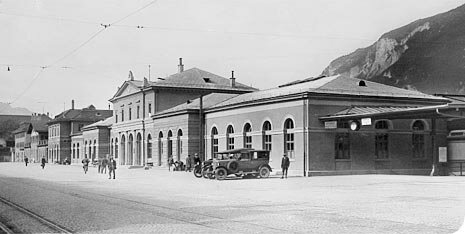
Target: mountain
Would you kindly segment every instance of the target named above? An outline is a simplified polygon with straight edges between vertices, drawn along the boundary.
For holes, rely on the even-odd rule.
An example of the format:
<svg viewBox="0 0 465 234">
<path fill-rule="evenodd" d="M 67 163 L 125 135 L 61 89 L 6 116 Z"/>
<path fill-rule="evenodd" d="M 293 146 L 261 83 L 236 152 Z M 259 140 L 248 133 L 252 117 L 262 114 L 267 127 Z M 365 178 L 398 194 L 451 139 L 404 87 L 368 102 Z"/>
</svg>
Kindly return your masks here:
<svg viewBox="0 0 465 234">
<path fill-rule="evenodd" d="M 0 115 L 29 115 L 29 117 L 32 113 L 32 112 L 25 108 L 15 107 L 11 107 L 8 103 L 4 103 L 0 102 Z"/>
<path fill-rule="evenodd" d="M 418 20 L 407 25 L 386 33 L 377 41 L 369 47 L 358 49 L 352 53 L 338 58 L 332 61 L 322 74 L 327 76 L 342 74 L 408 89 L 412 89 L 431 94 L 437 93 L 460 94 L 465 94 L 465 4 L 455 9 L 427 18 Z"/>
</svg>

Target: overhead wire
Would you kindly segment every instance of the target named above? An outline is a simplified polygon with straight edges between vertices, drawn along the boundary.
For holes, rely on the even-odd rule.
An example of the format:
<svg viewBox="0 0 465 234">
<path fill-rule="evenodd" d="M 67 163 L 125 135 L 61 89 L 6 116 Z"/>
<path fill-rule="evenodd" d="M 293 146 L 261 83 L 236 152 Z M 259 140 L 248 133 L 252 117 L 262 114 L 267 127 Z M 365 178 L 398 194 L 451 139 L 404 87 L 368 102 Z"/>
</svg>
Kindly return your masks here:
<svg viewBox="0 0 465 234">
<path fill-rule="evenodd" d="M 53 67 L 53 66 L 67 58 L 83 47 L 91 41 L 106 29 L 112 24 L 115 24 L 122 21 L 135 14 L 139 12 L 153 4 L 157 2 L 159 0 L 154 0 L 149 3 L 117 20 L 112 23 L 107 25 L 102 24 L 100 25 L 104 27 L 95 33 L 90 36 L 87 40 L 82 43 L 77 47 L 66 54 L 52 63 L 48 65 L 44 66 L 41 66 L 41 70 L 35 74 L 33 78 L 26 87 L 13 101 L 9 102 L 9 104 L 15 103 L 20 98 L 31 88 L 34 82 L 39 78 L 40 78 L 40 74 L 47 68 Z M 0 112 L 2 111 L 4 110 L 0 110 Z"/>
</svg>

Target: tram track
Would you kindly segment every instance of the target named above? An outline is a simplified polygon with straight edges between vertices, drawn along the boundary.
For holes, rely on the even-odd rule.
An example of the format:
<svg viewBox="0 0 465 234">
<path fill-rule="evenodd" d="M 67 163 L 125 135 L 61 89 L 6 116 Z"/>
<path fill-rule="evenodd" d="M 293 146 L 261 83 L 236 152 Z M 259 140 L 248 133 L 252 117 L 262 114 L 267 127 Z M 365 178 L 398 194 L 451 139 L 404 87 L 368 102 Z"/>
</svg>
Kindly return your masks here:
<svg viewBox="0 0 465 234">
<path fill-rule="evenodd" d="M 67 189 L 66 190 L 53 188 L 30 182 L 26 182 L 27 186 L 32 186 L 43 189 L 70 196 L 74 198 L 81 199 L 88 201 L 91 200 L 100 204 L 104 203 L 113 206 L 122 207 L 133 210 L 146 212 L 156 216 L 175 221 L 208 228 L 215 229 L 219 231 L 217 226 L 207 222 L 217 222 L 224 223 L 229 222 L 233 224 L 232 230 L 236 230 L 238 232 L 244 232 L 243 228 L 246 226 L 258 228 L 262 230 L 268 230 L 272 232 L 289 232 L 289 230 L 245 221 L 240 221 L 215 215 L 172 207 L 129 199 L 107 194 L 103 194 L 95 192 L 83 191 L 80 190 L 80 193 Z"/>
<path fill-rule="evenodd" d="M 26 208 L 6 199 L 2 197 L 0 197 L 0 202 L 10 207 L 16 211 L 27 216 L 31 218 L 50 229 L 52 233 L 74 233 L 73 231 L 66 228 L 52 221 L 51 221 L 44 217 L 38 214 L 31 211 Z M 14 225 L 9 225 L 2 223 L 0 223 L 0 230 L 8 234 L 13 233 L 17 233 L 14 229 Z"/>
</svg>

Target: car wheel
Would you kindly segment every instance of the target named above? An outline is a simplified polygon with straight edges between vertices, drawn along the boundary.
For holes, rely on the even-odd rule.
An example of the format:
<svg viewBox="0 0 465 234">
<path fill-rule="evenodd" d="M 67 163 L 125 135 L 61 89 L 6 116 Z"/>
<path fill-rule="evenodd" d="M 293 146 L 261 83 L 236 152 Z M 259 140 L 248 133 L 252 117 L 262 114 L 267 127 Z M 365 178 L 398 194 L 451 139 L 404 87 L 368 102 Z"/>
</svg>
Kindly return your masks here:
<svg viewBox="0 0 465 234">
<path fill-rule="evenodd" d="M 234 173 L 238 172 L 239 168 L 239 165 L 237 161 L 232 161 L 228 163 L 227 166 L 228 170 L 232 173 Z"/>
<path fill-rule="evenodd" d="M 224 168 L 218 168 L 217 170 L 216 168 L 215 175 L 216 179 L 220 180 L 224 180 L 227 176 L 227 170 Z"/>
<path fill-rule="evenodd" d="M 270 171 L 268 167 L 262 167 L 261 169 L 260 167 L 259 174 L 261 178 L 268 178 L 270 174 Z"/>
</svg>

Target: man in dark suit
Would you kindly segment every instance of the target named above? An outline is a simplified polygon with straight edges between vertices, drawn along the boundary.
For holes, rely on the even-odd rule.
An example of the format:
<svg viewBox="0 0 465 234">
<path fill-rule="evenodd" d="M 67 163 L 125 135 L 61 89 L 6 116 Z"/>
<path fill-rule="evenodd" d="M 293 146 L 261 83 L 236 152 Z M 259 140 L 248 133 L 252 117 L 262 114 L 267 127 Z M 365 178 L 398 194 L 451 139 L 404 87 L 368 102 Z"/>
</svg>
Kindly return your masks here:
<svg viewBox="0 0 465 234">
<path fill-rule="evenodd" d="M 283 179 L 285 177 L 287 180 L 288 167 L 289 169 L 290 162 L 288 156 L 287 158 L 287 154 L 284 154 L 282 160 L 281 165 L 282 171 L 282 175 L 281 179 Z"/>
<path fill-rule="evenodd" d="M 110 161 L 108 166 L 109 170 L 109 178 L 110 180 L 113 173 L 113 179 L 115 179 L 116 162 L 113 158 L 110 158 Z"/>
</svg>

